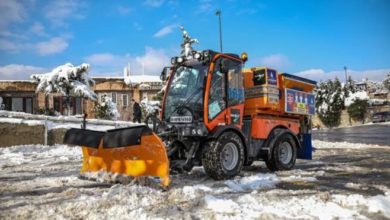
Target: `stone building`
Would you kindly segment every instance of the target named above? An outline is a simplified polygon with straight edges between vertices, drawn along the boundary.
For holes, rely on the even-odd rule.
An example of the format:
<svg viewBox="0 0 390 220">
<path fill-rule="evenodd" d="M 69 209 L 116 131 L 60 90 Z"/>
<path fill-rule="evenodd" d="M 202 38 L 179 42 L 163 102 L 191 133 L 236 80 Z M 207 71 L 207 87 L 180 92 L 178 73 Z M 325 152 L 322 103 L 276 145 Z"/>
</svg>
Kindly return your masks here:
<svg viewBox="0 0 390 220">
<path fill-rule="evenodd" d="M 94 118 L 95 116 L 93 111 L 95 103 L 93 101 L 75 97 L 68 98 L 59 94 L 50 94 L 46 97 L 42 92 L 36 93 L 37 83 L 29 80 L 4 80 L 0 82 L 0 98 L 2 110 L 15 111 L 30 113 L 40 113 L 47 109 L 62 115 L 68 115 L 67 103 L 70 102 L 70 114 L 73 115 L 87 113 L 89 118 Z M 141 76 L 135 75 L 130 77 L 131 81 L 126 83 L 124 77 L 94 77 L 95 83 L 93 89 L 98 96 L 100 102 L 103 95 L 109 96 L 117 106 L 120 116 L 119 120 L 128 120 L 132 119 L 132 110 L 131 101 L 133 98 L 138 102 L 145 98 L 151 99 L 162 89 L 162 83 L 158 76 L 153 76 L 147 75 Z"/>
<path fill-rule="evenodd" d="M 19 111 L 29 113 L 34 113 L 36 108 L 38 107 L 37 98 L 38 94 L 35 93 L 36 86 L 37 84 L 32 81 L 28 80 L 20 80 L 16 81 L 6 80 L 0 80 L 0 95 L 1 99 L 0 108 L 2 110 L 15 111 Z"/>
</svg>

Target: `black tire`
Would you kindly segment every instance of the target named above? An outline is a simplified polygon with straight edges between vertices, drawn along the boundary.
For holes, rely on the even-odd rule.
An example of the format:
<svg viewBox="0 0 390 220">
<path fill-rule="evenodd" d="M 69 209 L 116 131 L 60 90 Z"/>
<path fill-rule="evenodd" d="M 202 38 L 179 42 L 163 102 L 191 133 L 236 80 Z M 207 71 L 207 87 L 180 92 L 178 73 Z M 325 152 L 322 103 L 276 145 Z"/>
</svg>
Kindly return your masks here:
<svg viewBox="0 0 390 220">
<path fill-rule="evenodd" d="M 244 151 L 244 147 L 241 139 L 236 133 L 232 132 L 225 132 L 216 140 L 209 141 L 204 145 L 202 153 L 202 163 L 205 171 L 207 175 L 216 180 L 228 179 L 233 177 L 240 173 L 245 159 Z M 230 155 L 229 152 L 233 152 Z M 230 160 L 229 158 L 235 158 Z M 236 155 L 234 156 L 229 156 L 231 155 Z"/>
<path fill-rule="evenodd" d="M 293 168 L 295 164 L 297 155 L 297 148 L 296 143 L 292 134 L 286 132 L 282 132 L 277 135 L 273 145 L 273 148 L 271 150 L 270 157 L 265 160 L 268 169 L 272 171 L 289 170 Z M 289 149 L 291 150 L 286 150 Z"/>
<path fill-rule="evenodd" d="M 244 166 L 248 167 L 252 165 L 254 161 L 252 160 L 248 160 L 244 162 Z"/>
</svg>

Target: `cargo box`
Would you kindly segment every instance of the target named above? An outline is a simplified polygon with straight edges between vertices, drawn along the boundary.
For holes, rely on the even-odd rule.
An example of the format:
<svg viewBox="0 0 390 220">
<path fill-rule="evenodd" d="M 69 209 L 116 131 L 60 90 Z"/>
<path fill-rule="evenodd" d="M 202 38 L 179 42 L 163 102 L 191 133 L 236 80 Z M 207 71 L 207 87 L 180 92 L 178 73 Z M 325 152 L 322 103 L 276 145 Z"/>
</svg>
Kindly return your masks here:
<svg viewBox="0 0 390 220">
<path fill-rule="evenodd" d="M 260 113 L 295 114 L 314 114 L 315 112 L 314 96 L 312 93 L 316 85 L 316 82 L 308 79 L 285 73 L 278 74 L 276 70 L 265 67 L 255 67 L 257 68 L 244 69 L 243 72 L 244 76 L 245 98 L 245 104 L 244 115 L 251 115 Z"/>
<path fill-rule="evenodd" d="M 245 98 L 245 108 L 244 115 L 250 115 L 258 113 L 265 111 L 280 111 L 280 93 L 278 87 L 278 80 L 277 71 L 273 69 L 265 67 L 258 67 L 256 68 L 244 69 L 243 72 L 244 76 Z"/>
</svg>

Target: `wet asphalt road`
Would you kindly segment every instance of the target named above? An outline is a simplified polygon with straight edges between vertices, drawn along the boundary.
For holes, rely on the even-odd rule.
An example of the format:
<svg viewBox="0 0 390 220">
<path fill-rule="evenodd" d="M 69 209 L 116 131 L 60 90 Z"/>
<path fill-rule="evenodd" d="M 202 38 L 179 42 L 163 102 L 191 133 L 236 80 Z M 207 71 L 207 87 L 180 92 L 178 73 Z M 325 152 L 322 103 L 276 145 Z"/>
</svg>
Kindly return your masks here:
<svg viewBox="0 0 390 220">
<path fill-rule="evenodd" d="M 360 126 L 339 128 L 326 130 L 313 130 L 313 139 L 318 140 L 334 142 L 346 142 L 357 143 L 374 144 L 386 146 L 390 146 L 390 124 L 378 123 L 380 124 L 373 124 Z"/>
</svg>

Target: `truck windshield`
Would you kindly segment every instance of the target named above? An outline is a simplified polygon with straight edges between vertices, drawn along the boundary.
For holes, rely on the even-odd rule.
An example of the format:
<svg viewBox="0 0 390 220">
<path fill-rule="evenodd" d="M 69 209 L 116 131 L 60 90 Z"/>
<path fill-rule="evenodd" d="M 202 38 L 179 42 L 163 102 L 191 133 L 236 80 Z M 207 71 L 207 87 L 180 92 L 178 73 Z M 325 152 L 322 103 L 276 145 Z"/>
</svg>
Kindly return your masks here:
<svg viewBox="0 0 390 220">
<path fill-rule="evenodd" d="M 165 100 L 164 119 L 169 121 L 169 117 L 181 108 L 185 108 L 192 111 L 192 115 L 194 119 L 199 120 L 203 120 L 203 90 L 205 77 L 209 66 L 198 62 L 190 65 L 185 65 L 177 67 L 172 75 L 172 79 L 169 85 L 168 92 Z"/>
</svg>

